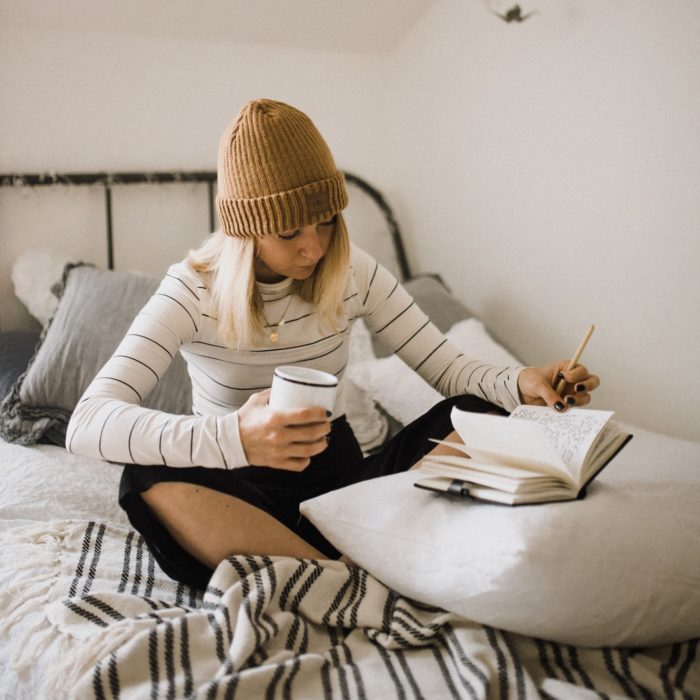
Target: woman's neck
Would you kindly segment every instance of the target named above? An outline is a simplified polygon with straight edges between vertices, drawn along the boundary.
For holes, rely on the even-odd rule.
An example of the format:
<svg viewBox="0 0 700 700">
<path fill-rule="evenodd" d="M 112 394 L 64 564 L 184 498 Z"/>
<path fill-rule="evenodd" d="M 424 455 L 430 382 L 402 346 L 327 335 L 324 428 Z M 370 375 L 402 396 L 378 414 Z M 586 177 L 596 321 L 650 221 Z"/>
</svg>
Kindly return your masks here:
<svg viewBox="0 0 700 700">
<path fill-rule="evenodd" d="M 275 283 L 286 279 L 284 276 L 276 272 L 270 268 L 260 259 L 256 259 L 254 262 L 254 273 L 256 281 L 264 283 Z"/>
</svg>

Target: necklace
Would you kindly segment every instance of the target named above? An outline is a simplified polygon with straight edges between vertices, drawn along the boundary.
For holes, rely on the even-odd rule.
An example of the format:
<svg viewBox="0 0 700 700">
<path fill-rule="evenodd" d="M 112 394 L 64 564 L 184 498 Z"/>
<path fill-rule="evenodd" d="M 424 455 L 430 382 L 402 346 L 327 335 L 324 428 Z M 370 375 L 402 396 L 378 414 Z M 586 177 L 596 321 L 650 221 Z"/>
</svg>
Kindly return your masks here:
<svg viewBox="0 0 700 700">
<path fill-rule="evenodd" d="M 263 311 L 263 317 L 266 323 L 266 326 L 272 330 L 269 335 L 269 339 L 273 344 L 279 341 L 279 334 L 278 329 L 282 327 L 285 323 L 285 317 L 291 305 L 293 295 L 289 294 L 289 299 L 283 312 L 279 320 L 274 324 L 270 323 Z"/>
</svg>

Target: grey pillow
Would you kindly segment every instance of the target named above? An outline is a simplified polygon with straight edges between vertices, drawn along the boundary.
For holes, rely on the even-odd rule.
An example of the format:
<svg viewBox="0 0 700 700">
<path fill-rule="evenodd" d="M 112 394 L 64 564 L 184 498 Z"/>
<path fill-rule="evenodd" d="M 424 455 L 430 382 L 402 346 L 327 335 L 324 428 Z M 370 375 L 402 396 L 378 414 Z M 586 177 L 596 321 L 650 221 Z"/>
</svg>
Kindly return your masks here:
<svg viewBox="0 0 700 700">
<path fill-rule="evenodd" d="M 19 376 L 25 371 L 32 356 L 40 335 L 38 331 L 20 330 L 0 332 L 0 400 L 8 395 Z"/>
<path fill-rule="evenodd" d="M 455 323 L 473 316 L 473 314 L 458 300 L 436 276 L 426 275 L 409 280 L 402 284 L 418 305 L 443 334 L 448 331 Z M 384 345 L 377 337 L 373 336 L 372 341 L 373 347 L 376 357 L 381 358 L 392 354 L 391 350 Z"/>
<path fill-rule="evenodd" d="M 90 266 L 69 264 L 55 290 L 60 300 L 54 315 L 42 332 L 39 345 L 27 369 L 17 380 L 0 407 L 0 434 L 8 441 L 26 445 L 42 442 L 64 445 L 66 427 L 75 406 L 90 382 L 115 350 L 134 318 L 159 285 L 158 279 L 134 273 L 100 270 Z M 191 414 L 191 388 L 184 360 L 178 354 L 166 373 L 142 405 L 175 414 Z"/>
</svg>

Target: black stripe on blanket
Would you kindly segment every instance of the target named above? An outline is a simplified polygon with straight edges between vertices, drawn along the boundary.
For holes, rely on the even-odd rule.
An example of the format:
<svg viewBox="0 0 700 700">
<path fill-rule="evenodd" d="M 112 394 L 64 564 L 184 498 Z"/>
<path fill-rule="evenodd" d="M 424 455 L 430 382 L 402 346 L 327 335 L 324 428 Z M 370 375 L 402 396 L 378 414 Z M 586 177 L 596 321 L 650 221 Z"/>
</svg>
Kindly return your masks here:
<svg viewBox="0 0 700 700">
<path fill-rule="evenodd" d="M 691 698 L 697 690 L 697 640 L 669 646 L 666 654 L 644 656 L 644 649 L 587 649 L 520 637 L 462 619 L 437 608 L 398 595 L 359 568 L 318 561 L 235 555 L 219 565 L 205 594 L 171 581 L 162 573 L 139 534 L 109 524 L 89 523 L 75 538 L 74 569 L 66 578 L 62 625 L 81 627 L 73 637 L 85 640 L 88 651 L 92 628 L 100 639 L 101 658 L 88 657 L 83 670 L 78 653 L 70 661 L 77 665 L 75 695 L 115 699 L 122 697 L 281 698 L 315 697 L 371 700 L 376 697 L 416 698 L 451 697 L 468 699 L 562 697 L 573 687 L 584 688 L 604 699 L 617 695 L 642 698 Z M 649 673 L 655 662 L 659 674 Z"/>
</svg>

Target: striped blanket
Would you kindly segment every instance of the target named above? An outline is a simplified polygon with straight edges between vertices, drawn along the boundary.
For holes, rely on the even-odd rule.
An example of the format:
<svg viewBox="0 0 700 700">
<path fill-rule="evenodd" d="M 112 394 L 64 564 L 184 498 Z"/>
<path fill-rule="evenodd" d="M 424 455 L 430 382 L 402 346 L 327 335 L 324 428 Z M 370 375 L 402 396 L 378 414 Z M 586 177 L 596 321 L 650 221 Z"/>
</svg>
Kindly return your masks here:
<svg viewBox="0 0 700 700">
<path fill-rule="evenodd" d="M 390 590 L 361 569 L 337 562 L 261 557 L 237 556 L 220 563 L 205 593 L 172 582 L 159 569 L 137 532 L 105 522 L 64 521 L 15 529 L 4 538 L 3 553 L 0 639 L 13 638 L 13 652 L 0 662 L 11 669 L 16 686 L 0 688 L 0 696 L 62 698 L 468 698 L 700 698 L 700 675 L 696 641 L 654 649 L 583 649 L 505 633 L 406 598 Z"/>
</svg>

